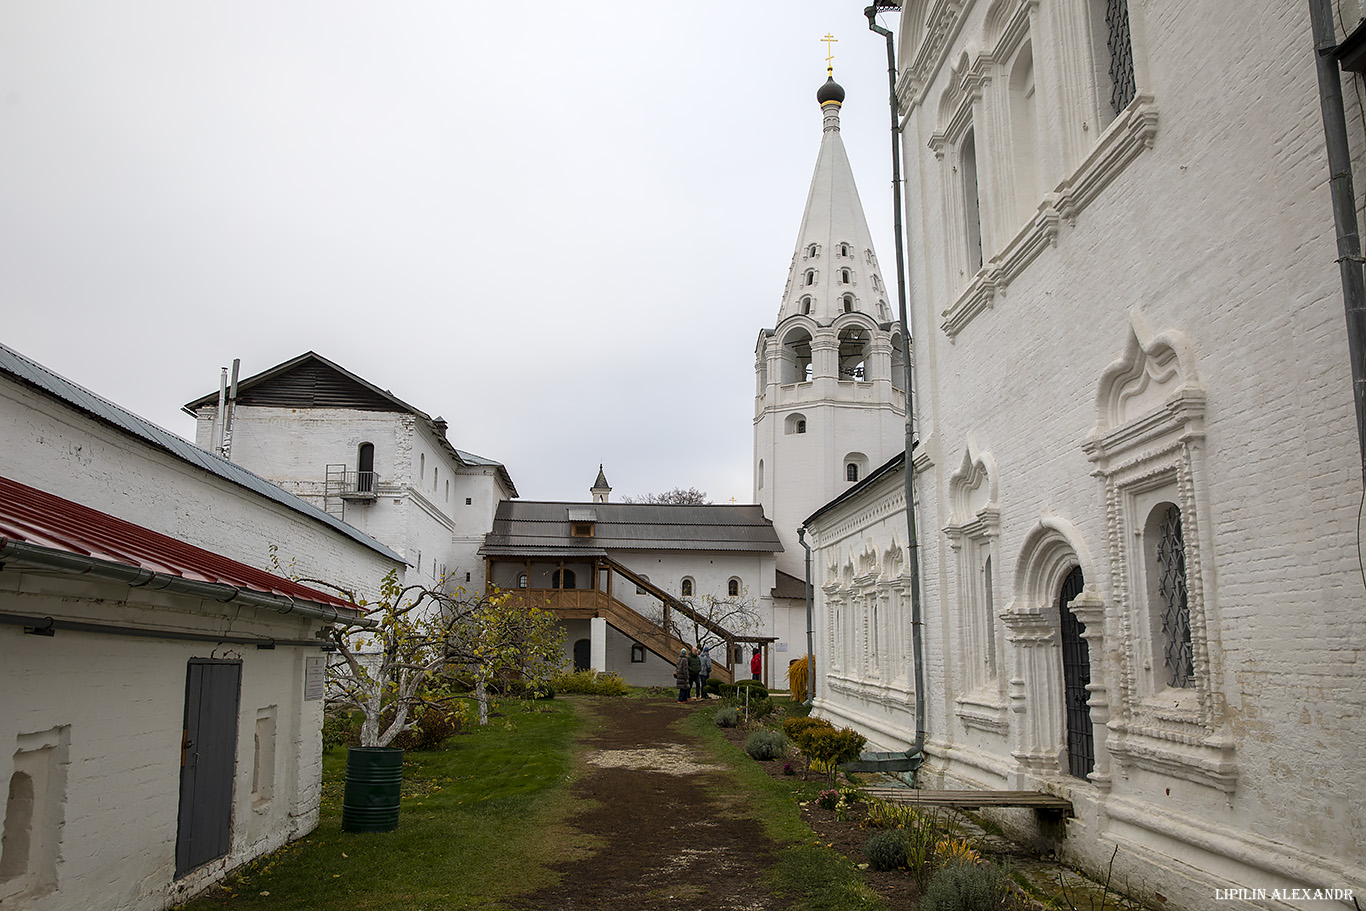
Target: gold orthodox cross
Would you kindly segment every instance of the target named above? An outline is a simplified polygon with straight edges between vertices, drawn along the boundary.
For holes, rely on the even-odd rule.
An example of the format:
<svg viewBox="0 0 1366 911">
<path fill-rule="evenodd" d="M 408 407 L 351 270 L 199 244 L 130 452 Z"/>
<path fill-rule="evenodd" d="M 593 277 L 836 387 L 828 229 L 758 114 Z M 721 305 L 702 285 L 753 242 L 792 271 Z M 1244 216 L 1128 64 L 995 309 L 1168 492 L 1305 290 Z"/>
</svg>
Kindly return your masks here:
<svg viewBox="0 0 1366 911">
<path fill-rule="evenodd" d="M 833 66 L 832 62 L 833 58 L 832 43 L 839 41 L 831 33 L 827 33 L 821 40 L 827 44 L 827 66 L 828 74 L 833 76 Z"/>
</svg>

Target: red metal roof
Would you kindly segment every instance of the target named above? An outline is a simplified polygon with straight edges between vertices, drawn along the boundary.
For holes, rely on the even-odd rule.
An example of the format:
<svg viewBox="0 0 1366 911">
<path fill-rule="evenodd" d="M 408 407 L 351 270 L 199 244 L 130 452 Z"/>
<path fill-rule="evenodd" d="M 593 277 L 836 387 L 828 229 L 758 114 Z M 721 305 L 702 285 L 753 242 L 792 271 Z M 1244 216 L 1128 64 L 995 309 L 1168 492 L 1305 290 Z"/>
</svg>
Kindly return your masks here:
<svg viewBox="0 0 1366 911">
<path fill-rule="evenodd" d="M 356 610 L 344 600 L 77 503 L 0 476 L 0 539 L 7 538 L 95 559 L 109 561 L 202 582 L 230 585 L 236 588 L 297 599 L 340 608 Z"/>
</svg>

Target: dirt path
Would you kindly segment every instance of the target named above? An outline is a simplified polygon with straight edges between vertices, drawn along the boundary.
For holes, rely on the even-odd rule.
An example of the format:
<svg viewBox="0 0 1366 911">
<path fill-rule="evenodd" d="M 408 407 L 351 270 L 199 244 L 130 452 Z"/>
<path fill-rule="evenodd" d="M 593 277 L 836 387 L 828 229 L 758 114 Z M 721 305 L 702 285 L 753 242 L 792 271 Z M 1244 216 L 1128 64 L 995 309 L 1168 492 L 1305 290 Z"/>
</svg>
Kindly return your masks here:
<svg viewBox="0 0 1366 911">
<path fill-rule="evenodd" d="M 590 703 L 600 722 L 584 742 L 583 766 L 571 793 L 588 804 L 568 822 L 572 829 L 599 840 L 601 847 L 588 857 L 559 866 L 560 883 L 513 900 L 510 906 L 527 911 L 577 909 L 600 911 L 639 911 L 643 908 L 705 907 L 719 911 L 779 911 L 782 907 L 760 882 L 775 857 L 773 846 L 728 787 L 717 787 L 717 776 L 725 774 L 720 767 L 707 764 L 710 758 L 697 740 L 678 729 L 693 706 L 666 701 L 615 699 Z"/>
</svg>

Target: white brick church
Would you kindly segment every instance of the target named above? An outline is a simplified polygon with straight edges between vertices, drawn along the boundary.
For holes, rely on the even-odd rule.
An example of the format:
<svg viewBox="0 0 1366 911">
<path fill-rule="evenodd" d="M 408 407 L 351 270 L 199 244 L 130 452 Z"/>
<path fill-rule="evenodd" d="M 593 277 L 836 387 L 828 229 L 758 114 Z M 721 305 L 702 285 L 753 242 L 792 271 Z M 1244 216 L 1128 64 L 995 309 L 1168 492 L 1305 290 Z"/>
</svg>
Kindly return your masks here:
<svg viewBox="0 0 1366 911">
<path fill-rule="evenodd" d="M 913 460 L 923 602 L 924 692 L 916 694 L 899 390 L 882 380 L 874 279 L 857 235 L 803 238 L 778 329 L 760 338 L 755 494 L 779 516 L 794 450 L 804 484 L 823 484 L 823 501 L 801 515 L 814 550 L 819 714 L 862 730 L 880 750 L 907 750 L 917 737 L 916 696 L 925 701 L 922 786 L 1044 790 L 1072 801 L 1061 844 L 1065 858 L 1102 873 L 1113 855 L 1115 873 L 1173 908 L 1208 908 L 1231 888 L 1246 907 L 1353 907 L 1345 892 L 1366 893 L 1366 674 L 1366 585 L 1360 563 L 1361 468 L 1314 53 L 1305 3 L 908 2 L 901 15 L 897 90 L 904 162 L 917 443 Z M 862 380 L 844 373 L 846 309 L 827 302 L 846 288 L 842 240 L 853 245 L 853 297 L 874 302 L 857 327 L 871 337 Z M 1346 75 L 1355 164 L 1364 162 L 1359 76 Z M 997 813 L 1015 834 L 1041 836 L 1032 810 Z M 811 287 L 810 360 L 795 324 Z M 842 94 L 823 90 L 827 129 Z M 859 103 L 879 103 L 881 92 L 860 88 Z M 815 429 L 810 452 L 790 449 Z M 862 423 L 885 406 L 879 431 Z M 1361 11 L 1343 3 L 1348 29 Z M 838 490 L 842 470 L 858 484 Z"/>
</svg>

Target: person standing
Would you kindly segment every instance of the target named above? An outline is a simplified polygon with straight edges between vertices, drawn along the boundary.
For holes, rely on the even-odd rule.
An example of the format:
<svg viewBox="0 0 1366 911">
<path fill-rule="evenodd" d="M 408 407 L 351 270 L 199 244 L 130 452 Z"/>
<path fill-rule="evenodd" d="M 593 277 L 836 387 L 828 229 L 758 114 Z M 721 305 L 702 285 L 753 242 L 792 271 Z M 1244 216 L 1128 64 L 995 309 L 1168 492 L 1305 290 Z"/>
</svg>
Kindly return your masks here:
<svg viewBox="0 0 1366 911">
<path fill-rule="evenodd" d="M 688 656 L 689 675 L 689 685 L 690 689 L 698 689 L 701 673 L 701 661 L 699 649 L 694 646 Z"/>
<path fill-rule="evenodd" d="M 704 699 L 708 698 L 706 691 L 707 682 L 711 674 L 712 666 L 712 660 L 708 649 L 702 649 L 700 656 L 701 665 L 700 678 L 698 690 L 698 697 Z"/>
<path fill-rule="evenodd" d="M 681 649 L 676 665 L 674 677 L 679 690 L 678 703 L 687 703 L 690 684 L 689 655 L 688 649 L 685 647 Z"/>
<path fill-rule="evenodd" d="M 761 680 L 762 670 L 762 660 L 759 648 L 754 648 L 750 664 L 752 679 L 756 681 Z"/>
</svg>

